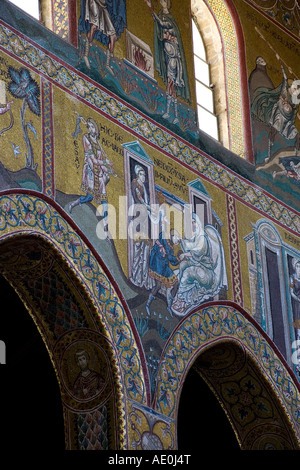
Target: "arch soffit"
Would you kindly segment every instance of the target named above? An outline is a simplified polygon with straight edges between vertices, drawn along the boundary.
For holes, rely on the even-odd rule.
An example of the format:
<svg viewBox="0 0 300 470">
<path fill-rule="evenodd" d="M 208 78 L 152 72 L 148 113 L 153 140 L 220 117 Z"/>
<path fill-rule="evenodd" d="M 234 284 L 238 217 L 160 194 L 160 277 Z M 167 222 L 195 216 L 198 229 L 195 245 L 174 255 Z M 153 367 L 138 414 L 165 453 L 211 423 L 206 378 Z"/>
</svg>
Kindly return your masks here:
<svg viewBox="0 0 300 470">
<path fill-rule="evenodd" d="M 180 391 L 189 370 L 200 354 L 217 343 L 228 341 L 238 343 L 263 377 L 276 398 L 281 404 L 300 447 L 300 387 L 293 373 L 286 364 L 276 347 L 251 317 L 238 306 L 234 306 L 229 302 L 216 303 L 212 302 L 196 312 L 192 312 L 180 322 L 167 343 L 163 352 L 157 375 L 157 382 L 153 406 L 158 411 L 175 420 L 180 396 Z"/>
<path fill-rule="evenodd" d="M 197 8 L 197 3 L 203 2 L 211 13 L 219 31 L 223 47 L 224 73 L 224 80 L 226 91 L 226 100 L 229 134 L 230 150 L 250 162 L 254 162 L 252 143 L 248 86 L 245 55 L 244 38 L 240 21 L 236 9 L 231 0 L 192 0 L 192 4 Z"/>
<path fill-rule="evenodd" d="M 136 330 L 128 309 L 103 262 L 78 229 L 73 227 L 74 223 L 66 217 L 62 210 L 56 203 L 40 193 L 36 194 L 32 191 L 18 190 L 2 192 L 0 199 L 0 248 L 13 240 L 28 238 L 39 240 L 43 243 L 48 245 L 54 256 L 64 264 L 64 268 L 75 280 L 84 293 L 91 311 L 95 312 L 102 332 L 111 346 L 111 352 L 118 370 L 116 374 L 119 390 L 123 390 L 123 397 L 133 400 L 144 405 L 148 403 L 149 398 L 149 382 L 146 370 L 143 353 Z M 134 383 L 134 387 L 129 386 Z"/>
</svg>

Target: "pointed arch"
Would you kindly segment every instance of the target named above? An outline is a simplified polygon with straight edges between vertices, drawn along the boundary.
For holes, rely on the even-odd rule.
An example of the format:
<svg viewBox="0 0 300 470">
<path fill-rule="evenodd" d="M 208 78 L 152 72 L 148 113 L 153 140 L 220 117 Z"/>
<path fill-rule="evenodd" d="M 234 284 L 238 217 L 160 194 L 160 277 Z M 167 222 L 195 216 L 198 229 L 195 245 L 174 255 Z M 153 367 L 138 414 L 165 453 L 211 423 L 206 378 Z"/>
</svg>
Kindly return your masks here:
<svg viewBox="0 0 300 470">
<path fill-rule="evenodd" d="M 208 60 L 211 64 L 217 63 L 217 67 L 211 67 L 212 76 L 211 80 L 215 90 L 215 97 L 216 113 L 219 118 L 220 139 L 223 145 L 241 157 L 252 163 L 254 162 L 252 143 L 251 127 L 245 54 L 245 49 L 243 33 L 239 18 L 232 0 L 191 0 L 192 10 L 201 30 L 208 31 L 202 35 L 207 46 Z"/>
<path fill-rule="evenodd" d="M 124 449 L 128 448 L 127 417 L 128 399 L 144 405 L 149 402 L 149 384 L 143 355 L 138 336 L 126 306 L 103 263 L 84 238 L 64 216 L 63 211 L 53 202 L 44 197 L 25 190 L 4 192 L 0 198 L 0 271 L 17 292 L 32 316 L 46 345 L 58 378 L 65 412 L 66 439 L 69 449 L 78 444 L 77 431 L 81 436 L 80 446 L 107 446 L 105 434 L 102 442 L 96 441 L 92 444 L 88 438 L 84 439 L 84 432 L 94 433 L 90 426 L 99 427 L 110 412 L 111 448 Z M 92 390 L 88 396 L 82 395 L 80 385 L 76 378 L 81 373 L 75 359 L 79 350 L 85 350 L 91 368 L 96 372 Z M 104 370 L 104 378 L 98 378 Z"/>
<path fill-rule="evenodd" d="M 157 375 L 157 383 L 153 407 L 176 421 L 180 393 L 186 374 L 193 365 L 214 391 L 227 413 L 242 448 L 253 449 L 268 444 L 268 440 L 260 441 L 257 436 L 267 437 L 268 432 L 277 436 L 279 444 L 295 450 L 300 448 L 300 417 L 299 412 L 300 386 L 294 375 L 275 346 L 267 336 L 245 311 L 229 302 L 216 303 L 212 302 L 184 318 L 173 333 L 165 347 Z M 249 398 L 253 399 L 252 408 L 246 409 Z M 247 387 L 254 391 L 247 397 Z M 223 369 L 217 364 L 220 358 L 219 364 L 226 364 Z M 248 417 L 248 421 L 243 418 L 243 413 Z"/>
</svg>

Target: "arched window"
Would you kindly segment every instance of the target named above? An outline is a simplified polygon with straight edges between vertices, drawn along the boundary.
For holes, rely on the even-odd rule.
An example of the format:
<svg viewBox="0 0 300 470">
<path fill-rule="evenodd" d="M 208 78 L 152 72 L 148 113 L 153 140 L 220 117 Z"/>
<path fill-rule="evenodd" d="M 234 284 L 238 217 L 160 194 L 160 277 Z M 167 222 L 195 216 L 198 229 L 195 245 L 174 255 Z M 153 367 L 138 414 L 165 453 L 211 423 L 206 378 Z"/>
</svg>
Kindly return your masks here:
<svg viewBox="0 0 300 470">
<path fill-rule="evenodd" d="M 191 0 L 192 23 L 193 39 L 194 64 L 196 84 L 196 92 L 198 123 L 199 129 L 205 132 L 221 142 L 223 146 L 232 150 L 231 145 L 229 119 L 228 114 L 229 110 L 226 85 L 227 84 L 225 67 L 224 48 L 221 31 L 211 8 L 208 7 L 207 2 L 200 0 Z"/>
<path fill-rule="evenodd" d="M 194 30 L 200 37 L 196 42 L 194 38 L 195 55 L 198 56 L 198 48 L 204 53 L 202 60 L 208 64 L 202 68 L 209 68 L 209 79 L 206 83 L 207 92 L 203 93 L 204 88 L 197 83 L 196 87 L 201 90 L 197 95 L 197 103 L 199 98 L 198 117 L 199 128 L 207 132 L 202 126 L 206 125 L 203 108 L 205 108 L 204 97 L 211 95 L 210 100 L 213 96 L 213 108 L 207 109 L 216 117 L 210 117 L 209 122 L 217 119 L 218 127 L 218 140 L 225 147 L 246 160 L 253 162 L 253 156 L 247 75 L 245 56 L 245 49 L 243 33 L 236 10 L 231 0 L 191 0 L 191 10 L 193 21 L 195 21 Z M 217 134 L 213 130 L 214 134 L 210 133 L 215 139 Z M 198 47 L 200 40 L 204 44 Z"/>
<path fill-rule="evenodd" d="M 192 24 L 193 42 L 194 64 L 196 87 L 196 96 L 197 106 L 198 124 L 200 129 L 219 141 L 218 121 L 214 111 L 215 107 L 214 105 L 213 86 L 210 79 L 210 68 L 207 60 L 205 47 L 203 41 L 200 30 L 195 18 L 193 18 Z"/>
</svg>

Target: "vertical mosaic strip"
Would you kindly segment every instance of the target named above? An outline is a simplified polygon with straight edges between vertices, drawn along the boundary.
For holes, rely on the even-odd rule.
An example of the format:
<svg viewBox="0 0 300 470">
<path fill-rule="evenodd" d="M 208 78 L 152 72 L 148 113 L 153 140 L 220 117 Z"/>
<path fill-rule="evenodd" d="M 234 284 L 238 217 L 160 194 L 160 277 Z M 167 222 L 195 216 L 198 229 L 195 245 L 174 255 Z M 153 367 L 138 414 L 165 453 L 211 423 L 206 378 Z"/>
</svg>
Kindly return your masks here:
<svg viewBox="0 0 300 470">
<path fill-rule="evenodd" d="M 232 277 L 233 299 L 238 305 L 243 306 L 243 300 L 242 285 L 240 263 L 239 257 L 238 234 L 236 212 L 236 206 L 234 198 L 230 195 L 227 195 L 227 211 L 228 217 L 229 237 L 230 255 L 231 261 Z"/>
<path fill-rule="evenodd" d="M 69 34 L 69 25 L 68 4 L 68 0 L 53 0 L 53 29 L 54 33 L 63 38 L 68 40 Z"/>
<path fill-rule="evenodd" d="M 46 80 L 42 79 L 41 85 L 42 91 L 42 118 L 43 140 L 43 191 L 48 197 L 53 198 L 55 197 L 54 182 L 54 175 L 53 152 L 53 137 L 52 94 L 52 84 Z"/>
</svg>

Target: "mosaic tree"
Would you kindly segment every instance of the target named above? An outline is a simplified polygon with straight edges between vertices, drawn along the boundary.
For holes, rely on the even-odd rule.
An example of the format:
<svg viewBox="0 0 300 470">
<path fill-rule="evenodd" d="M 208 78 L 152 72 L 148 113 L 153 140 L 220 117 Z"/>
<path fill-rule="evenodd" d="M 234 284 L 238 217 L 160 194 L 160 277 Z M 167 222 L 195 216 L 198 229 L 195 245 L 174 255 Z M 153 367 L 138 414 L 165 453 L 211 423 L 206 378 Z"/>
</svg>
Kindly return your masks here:
<svg viewBox="0 0 300 470">
<path fill-rule="evenodd" d="M 25 155 L 25 167 L 34 170 L 37 168 L 37 164 L 34 164 L 34 157 L 31 143 L 28 132 L 28 128 L 37 137 L 35 128 L 31 122 L 26 122 L 25 116 L 27 108 L 34 114 L 38 116 L 40 115 L 40 89 L 36 81 L 32 77 L 27 69 L 23 68 L 18 70 L 10 66 L 8 70 L 11 80 L 8 84 L 8 89 L 12 96 L 24 100 L 20 109 L 22 130 L 27 149 L 27 153 Z"/>
</svg>

